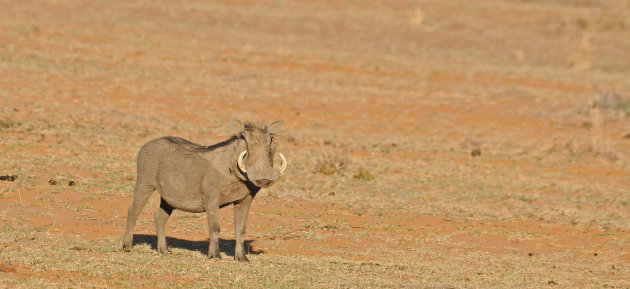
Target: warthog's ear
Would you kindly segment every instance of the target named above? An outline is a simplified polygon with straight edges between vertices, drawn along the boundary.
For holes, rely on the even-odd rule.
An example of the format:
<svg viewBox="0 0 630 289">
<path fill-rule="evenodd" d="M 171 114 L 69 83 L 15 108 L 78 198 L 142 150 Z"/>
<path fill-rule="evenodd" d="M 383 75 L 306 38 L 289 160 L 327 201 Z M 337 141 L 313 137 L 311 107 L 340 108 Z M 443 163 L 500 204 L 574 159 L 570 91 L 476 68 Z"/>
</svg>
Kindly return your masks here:
<svg viewBox="0 0 630 289">
<path fill-rule="evenodd" d="M 230 121 L 230 131 L 231 131 L 233 135 L 239 135 L 244 128 L 244 124 L 239 120 L 235 118 L 232 118 Z"/>
<path fill-rule="evenodd" d="M 267 126 L 267 130 L 271 135 L 275 135 L 279 134 L 281 126 L 282 126 L 283 122 L 283 120 L 279 120 L 274 122 Z"/>
</svg>

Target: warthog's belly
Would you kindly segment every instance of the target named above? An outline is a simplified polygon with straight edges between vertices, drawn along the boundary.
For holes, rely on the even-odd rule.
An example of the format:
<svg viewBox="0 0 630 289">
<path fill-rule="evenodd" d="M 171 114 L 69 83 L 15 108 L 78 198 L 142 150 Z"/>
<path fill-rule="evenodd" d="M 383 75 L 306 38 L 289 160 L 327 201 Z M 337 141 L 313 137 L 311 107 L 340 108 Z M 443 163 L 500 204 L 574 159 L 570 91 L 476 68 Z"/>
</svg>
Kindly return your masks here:
<svg viewBox="0 0 630 289">
<path fill-rule="evenodd" d="M 205 210 L 202 200 L 173 199 L 170 199 L 166 197 L 163 196 L 164 199 L 169 205 L 178 210 L 189 212 L 197 213 L 204 212 Z"/>
<path fill-rule="evenodd" d="M 176 209 L 189 212 L 203 212 L 205 211 L 200 189 L 201 176 L 198 174 L 185 173 L 185 170 L 177 170 L 170 168 L 168 169 L 160 170 L 156 188 L 164 200 L 171 206 Z"/>
<path fill-rule="evenodd" d="M 170 186 L 170 185 L 162 183 L 158 187 L 157 189 L 163 199 L 171 206 L 176 209 L 189 212 L 204 212 L 205 210 L 203 201 L 201 197 L 201 192 L 198 191 L 191 188 Z"/>
</svg>

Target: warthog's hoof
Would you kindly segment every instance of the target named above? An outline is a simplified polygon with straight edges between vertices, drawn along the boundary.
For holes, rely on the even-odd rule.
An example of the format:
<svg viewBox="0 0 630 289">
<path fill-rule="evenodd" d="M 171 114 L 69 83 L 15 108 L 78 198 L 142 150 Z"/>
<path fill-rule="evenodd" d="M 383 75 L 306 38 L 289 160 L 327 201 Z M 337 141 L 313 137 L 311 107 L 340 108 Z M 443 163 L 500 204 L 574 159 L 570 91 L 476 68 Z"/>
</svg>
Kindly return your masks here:
<svg viewBox="0 0 630 289">
<path fill-rule="evenodd" d="M 217 253 L 218 254 L 209 254 L 208 257 L 210 259 L 218 260 L 222 260 L 222 259 L 221 255 Z"/>
<path fill-rule="evenodd" d="M 127 252 L 130 252 L 132 248 L 132 241 L 130 241 L 124 240 L 123 243 L 123 250 Z"/>
<path fill-rule="evenodd" d="M 170 249 L 167 247 L 162 247 L 164 248 L 159 248 L 158 251 L 160 254 L 170 254 L 172 253 Z"/>
<path fill-rule="evenodd" d="M 236 256 L 236 254 L 234 258 L 236 261 L 249 262 L 249 260 L 245 255 L 241 256 Z"/>
</svg>

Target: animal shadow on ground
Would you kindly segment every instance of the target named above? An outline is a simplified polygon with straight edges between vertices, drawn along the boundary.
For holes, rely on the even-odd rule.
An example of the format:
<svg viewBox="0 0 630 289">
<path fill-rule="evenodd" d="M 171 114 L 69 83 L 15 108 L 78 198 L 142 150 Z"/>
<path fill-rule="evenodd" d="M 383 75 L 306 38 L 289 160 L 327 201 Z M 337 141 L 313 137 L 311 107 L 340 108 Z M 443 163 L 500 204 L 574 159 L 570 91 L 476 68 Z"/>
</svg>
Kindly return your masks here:
<svg viewBox="0 0 630 289">
<path fill-rule="evenodd" d="M 194 241 L 170 237 L 166 237 L 167 245 L 170 248 L 177 248 L 200 252 L 206 255 L 208 254 L 208 248 L 209 244 L 207 240 L 199 241 Z M 153 250 L 157 250 L 157 235 L 134 234 L 133 245 L 142 244 L 149 244 Z M 234 257 L 236 241 L 232 239 L 225 239 L 219 238 L 219 248 L 221 252 L 229 256 Z M 257 255 L 263 253 L 264 251 L 255 249 L 251 246 L 252 240 L 244 240 L 245 251 L 249 254 Z"/>
</svg>

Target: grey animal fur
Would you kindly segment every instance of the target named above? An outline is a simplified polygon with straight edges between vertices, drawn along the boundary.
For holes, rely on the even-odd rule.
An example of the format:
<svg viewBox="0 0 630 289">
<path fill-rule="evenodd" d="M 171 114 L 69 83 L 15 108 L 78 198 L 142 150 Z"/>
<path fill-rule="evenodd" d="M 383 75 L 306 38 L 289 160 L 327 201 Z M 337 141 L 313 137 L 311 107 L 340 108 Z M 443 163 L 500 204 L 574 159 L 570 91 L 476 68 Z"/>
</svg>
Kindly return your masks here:
<svg viewBox="0 0 630 289">
<path fill-rule="evenodd" d="M 150 141 L 139 150 L 137 158 L 137 177 L 132 205 L 128 209 L 126 233 L 123 239 L 123 248 L 127 251 L 131 250 L 133 241 L 133 229 L 140 213 L 152 192 L 157 190 L 161 197 L 160 207 L 155 214 L 157 237 L 158 241 L 157 248 L 160 253 L 170 252 L 166 245 L 165 224 L 174 209 L 190 212 L 206 212 L 210 238 L 208 254 L 210 258 L 221 258 L 219 251 L 219 208 L 233 204 L 236 241 L 234 259 L 242 261 L 248 261 L 244 247 L 246 221 L 251 203 L 260 188 L 269 186 L 280 178 L 279 170 L 273 168 L 273 159 L 275 152 L 274 138 L 282 125 L 282 121 L 276 121 L 266 127 L 233 119 L 231 125 L 234 135 L 229 139 L 211 146 L 202 146 L 177 137 L 164 137 Z M 238 156 L 243 150 L 248 150 L 244 162 L 248 173 L 241 172 L 237 165 Z"/>
</svg>

